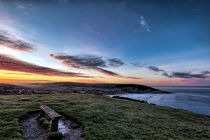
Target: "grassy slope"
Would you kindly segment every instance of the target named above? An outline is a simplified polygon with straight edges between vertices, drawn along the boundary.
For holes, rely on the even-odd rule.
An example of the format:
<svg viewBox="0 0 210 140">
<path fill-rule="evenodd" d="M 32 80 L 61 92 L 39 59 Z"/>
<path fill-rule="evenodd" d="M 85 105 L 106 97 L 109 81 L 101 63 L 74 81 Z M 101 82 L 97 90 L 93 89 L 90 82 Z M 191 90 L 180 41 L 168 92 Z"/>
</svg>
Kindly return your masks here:
<svg viewBox="0 0 210 140">
<path fill-rule="evenodd" d="M 166 139 L 170 138 L 177 139 L 210 139 L 210 117 L 181 110 L 170 109 L 166 107 L 162 107 L 136 102 L 119 99 L 113 99 L 108 97 L 93 95 L 69 94 L 50 94 L 45 95 L 34 95 L 0 96 L 0 139 L 21 139 L 21 128 L 18 122 L 18 118 L 30 111 L 34 111 L 38 109 L 40 104 L 44 104 L 48 105 L 57 111 L 74 119 L 84 126 L 84 130 L 83 134 L 85 139 L 103 139 L 101 140 L 109 139 L 119 140 L 126 139 Z"/>
</svg>

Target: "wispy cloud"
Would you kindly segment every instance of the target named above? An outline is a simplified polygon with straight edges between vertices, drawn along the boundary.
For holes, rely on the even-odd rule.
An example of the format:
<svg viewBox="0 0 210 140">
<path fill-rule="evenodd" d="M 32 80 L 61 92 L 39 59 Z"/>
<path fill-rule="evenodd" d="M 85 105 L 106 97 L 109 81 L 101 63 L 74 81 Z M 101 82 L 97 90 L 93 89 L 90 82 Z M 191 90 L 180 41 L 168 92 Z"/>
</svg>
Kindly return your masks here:
<svg viewBox="0 0 210 140">
<path fill-rule="evenodd" d="M 166 71 L 165 70 L 160 68 L 157 66 L 149 66 L 143 65 L 139 63 L 130 63 L 133 65 L 137 67 L 141 67 L 146 68 L 150 70 L 155 72 L 159 72 L 164 76 L 170 78 L 186 78 L 184 79 L 198 78 L 203 79 L 209 77 L 208 75 L 210 74 L 210 71 L 206 71 L 195 74 L 194 74 L 191 72 L 174 72 L 170 73 Z"/>
<path fill-rule="evenodd" d="M 57 60 L 61 61 L 64 65 L 78 69 L 89 69 L 97 71 L 106 75 L 111 76 L 123 78 L 136 79 L 140 79 L 142 78 L 135 77 L 131 77 L 123 76 L 117 73 L 113 72 L 109 70 L 103 69 L 108 67 L 106 63 L 108 63 L 100 57 L 91 55 L 78 56 L 68 55 L 59 55 L 49 54 L 49 56 Z M 116 66 L 118 66 L 122 65 L 123 62 L 121 60 L 114 58 L 115 59 L 111 59 L 112 64 Z M 110 63 L 110 58 L 109 61 Z"/>
<path fill-rule="evenodd" d="M 90 68 L 88 69 L 102 67 L 107 67 L 106 64 L 106 62 L 100 57 L 95 56 L 91 55 L 78 56 L 68 55 L 59 55 L 49 54 L 49 56 L 55 59 L 59 60 L 64 64 L 70 66 L 74 68 L 85 69 Z"/>
<path fill-rule="evenodd" d="M 168 75 L 168 77 L 173 78 L 187 78 L 185 79 L 198 78 L 203 79 L 209 77 L 207 74 L 208 73 L 202 72 L 198 74 L 192 74 L 190 71 L 189 73 L 185 72 L 174 72 L 170 75 Z"/>
<path fill-rule="evenodd" d="M 181 78 L 190 79 L 194 78 L 205 79 L 205 78 L 210 77 L 209 75 L 208 77 L 209 72 L 210 71 L 199 72 L 201 73 L 195 73 L 197 74 L 190 72 L 173 72 L 170 74 L 164 70 L 161 71 L 163 76 L 165 76 L 169 78 Z"/>
<path fill-rule="evenodd" d="M 108 60 L 110 66 L 117 67 L 124 65 L 124 64 L 126 64 L 119 59 L 117 58 L 113 58 Z"/>
<path fill-rule="evenodd" d="M 154 66 L 150 66 L 146 68 L 149 68 L 147 69 L 157 72 L 166 72 L 164 70 L 159 68 L 160 67 Z"/>
<path fill-rule="evenodd" d="M 7 55 L 0 54 L 0 70 L 6 70 L 13 71 L 24 72 L 28 73 L 44 75 L 49 76 L 55 76 L 72 77 L 76 77 L 89 78 L 88 76 L 84 76 L 84 75 L 80 73 L 66 72 L 60 70 L 47 67 L 37 65 L 20 60 Z"/>
<path fill-rule="evenodd" d="M 149 26 L 147 22 L 144 17 L 145 16 L 140 16 L 139 23 L 142 28 L 146 29 L 147 32 L 150 32 L 151 31 Z"/>
<path fill-rule="evenodd" d="M 95 70 L 109 76 L 111 76 L 122 77 L 120 75 L 114 72 L 100 68 L 94 68 L 94 70 Z"/>
<path fill-rule="evenodd" d="M 31 52 L 35 50 L 35 46 L 32 44 L 23 40 L 19 39 L 17 39 L 19 38 L 15 36 L 8 33 L 8 32 L 0 30 L 0 45 L 3 47 L 7 47 L 13 49 L 27 52 Z"/>
</svg>

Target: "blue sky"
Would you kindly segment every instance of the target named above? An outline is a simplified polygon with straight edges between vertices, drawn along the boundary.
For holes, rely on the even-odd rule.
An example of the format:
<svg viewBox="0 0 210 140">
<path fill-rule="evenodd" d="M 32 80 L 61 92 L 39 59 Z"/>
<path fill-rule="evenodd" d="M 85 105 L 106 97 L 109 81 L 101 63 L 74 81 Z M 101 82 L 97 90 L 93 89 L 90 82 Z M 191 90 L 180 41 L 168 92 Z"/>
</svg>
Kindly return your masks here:
<svg viewBox="0 0 210 140">
<path fill-rule="evenodd" d="M 83 69 L 72 68 L 72 60 L 69 62 L 71 67 L 61 64 L 64 60 L 56 60 L 51 58 L 48 54 L 53 54 L 57 56 L 76 56 L 82 58 L 88 55 L 100 57 L 105 60 L 116 58 L 120 59 L 124 64 L 118 67 L 104 67 L 102 68 L 121 75 L 117 79 L 104 75 L 106 80 L 98 80 L 98 82 L 107 81 L 110 77 L 115 82 L 124 83 L 155 84 L 177 85 L 175 84 L 196 85 L 209 85 L 209 73 L 203 73 L 210 70 L 210 42 L 209 38 L 210 28 L 210 2 L 207 0 L 164 0 L 157 1 L 153 0 L 116 0 L 112 1 L 80 0 L 56 0 L 52 1 L 18 0 L 12 1 L 0 0 L 0 30 L 8 33 L 33 44 L 36 50 L 30 54 L 2 46 L 0 52 L 5 55 L 12 55 L 21 60 L 29 62 L 38 65 L 61 69 L 66 71 L 81 72 L 87 75 L 92 75 L 96 69 L 80 63 L 83 67 Z M 125 77 L 141 77 L 141 80 L 130 80 Z M 196 77 L 195 74 L 202 74 L 206 76 L 200 78 Z M 152 66 L 160 69 L 160 71 L 151 69 Z M 163 75 L 164 71 L 168 76 Z M 182 74 L 177 76 L 176 73 Z"/>
</svg>

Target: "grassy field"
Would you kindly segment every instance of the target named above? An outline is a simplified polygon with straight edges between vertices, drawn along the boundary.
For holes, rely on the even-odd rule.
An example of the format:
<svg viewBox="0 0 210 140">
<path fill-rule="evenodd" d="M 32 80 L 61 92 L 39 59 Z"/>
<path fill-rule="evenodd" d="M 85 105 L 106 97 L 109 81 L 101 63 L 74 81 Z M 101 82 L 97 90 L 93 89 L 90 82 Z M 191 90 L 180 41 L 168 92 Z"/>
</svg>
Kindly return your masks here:
<svg viewBox="0 0 210 140">
<path fill-rule="evenodd" d="M 45 104 L 62 114 L 72 118 L 84 127 L 83 134 L 84 139 L 110 140 L 135 139 L 176 139 L 210 139 L 210 116 L 201 115 L 181 110 L 177 110 L 165 107 L 161 107 L 153 105 L 120 99 L 115 99 L 98 95 L 66 94 L 42 94 L 38 95 L 16 95 L 0 96 L 0 140 L 9 139 L 21 139 L 21 127 L 18 120 L 22 116 L 28 112 L 35 111 L 39 109 L 40 104 Z"/>
</svg>

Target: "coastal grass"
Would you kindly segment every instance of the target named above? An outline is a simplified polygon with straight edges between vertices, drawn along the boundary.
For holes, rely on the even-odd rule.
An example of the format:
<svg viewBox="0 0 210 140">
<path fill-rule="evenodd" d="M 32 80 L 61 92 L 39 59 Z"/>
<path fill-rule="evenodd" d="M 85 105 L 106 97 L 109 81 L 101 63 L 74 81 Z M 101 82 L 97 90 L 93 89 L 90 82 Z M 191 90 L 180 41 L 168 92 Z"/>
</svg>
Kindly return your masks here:
<svg viewBox="0 0 210 140">
<path fill-rule="evenodd" d="M 47 105 L 61 114 L 72 119 L 78 124 L 83 126 L 83 130 L 82 135 L 85 140 L 127 140 L 131 139 L 135 140 L 146 139 L 156 140 L 161 139 L 177 139 L 190 139 L 188 140 L 197 139 L 210 139 L 210 117 L 182 110 L 163 107 L 143 103 L 97 95 L 81 94 L 72 94 L 47 94 L 25 95 L 0 95 L 0 139 L 3 140 L 16 140 L 22 139 L 21 130 L 20 119 L 29 112 L 38 111 L 41 104 Z"/>
</svg>

